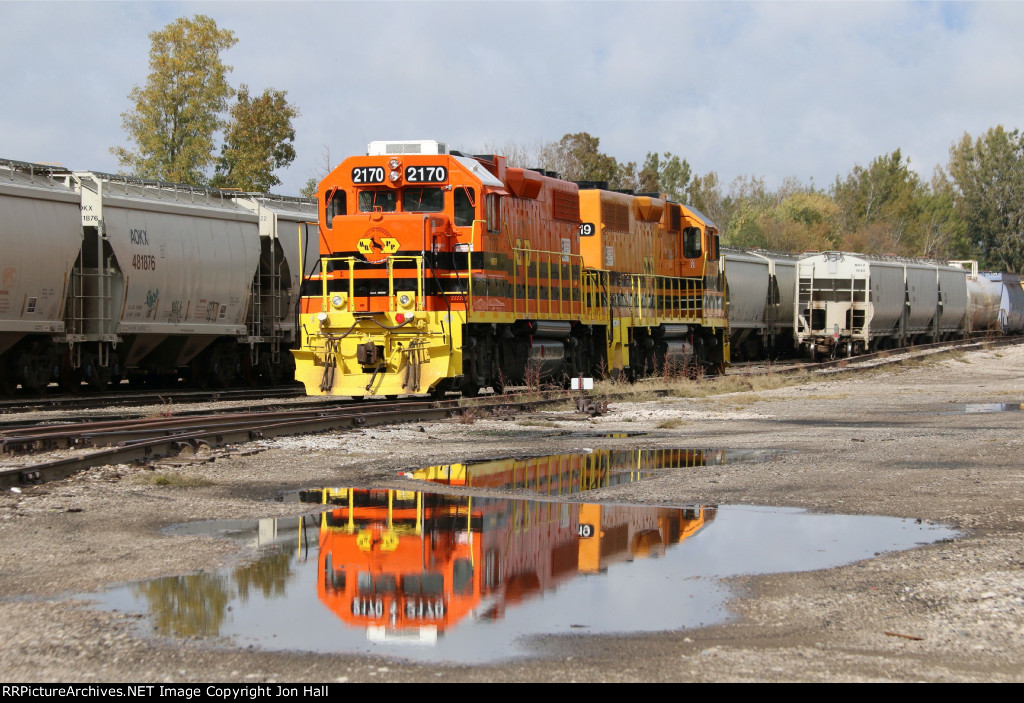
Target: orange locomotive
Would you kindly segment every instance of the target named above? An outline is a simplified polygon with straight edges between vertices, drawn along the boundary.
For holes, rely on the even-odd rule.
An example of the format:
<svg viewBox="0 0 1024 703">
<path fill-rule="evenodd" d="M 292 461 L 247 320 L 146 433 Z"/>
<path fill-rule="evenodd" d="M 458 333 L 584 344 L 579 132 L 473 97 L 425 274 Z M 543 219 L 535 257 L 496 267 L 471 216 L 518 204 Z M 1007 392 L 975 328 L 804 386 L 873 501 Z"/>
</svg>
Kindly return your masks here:
<svg viewBox="0 0 1024 703">
<path fill-rule="evenodd" d="M 323 514 L 320 532 L 318 596 L 342 621 L 366 630 L 370 639 L 432 642 L 469 615 L 484 620 L 504 618 L 506 607 L 549 591 L 579 575 L 604 572 L 611 564 L 664 554 L 666 548 L 684 541 L 714 518 L 716 508 L 707 506 L 684 508 L 571 504 L 375 489 L 326 489 L 309 492 L 303 499 L 337 506 Z"/>
<path fill-rule="evenodd" d="M 310 394 L 358 396 L 460 391 L 473 396 L 481 387 L 503 388 L 533 379 L 555 379 L 623 373 L 634 376 L 659 370 L 663 361 L 696 362 L 708 368 L 722 369 L 728 356 L 728 334 L 714 225 L 694 212 L 661 199 L 584 189 L 545 172 L 509 167 L 503 156 L 465 156 L 437 142 L 371 142 L 366 156 L 348 158 L 319 184 L 320 266 L 306 281 L 301 310 L 302 344 L 295 354 L 298 376 Z"/>
</svg>

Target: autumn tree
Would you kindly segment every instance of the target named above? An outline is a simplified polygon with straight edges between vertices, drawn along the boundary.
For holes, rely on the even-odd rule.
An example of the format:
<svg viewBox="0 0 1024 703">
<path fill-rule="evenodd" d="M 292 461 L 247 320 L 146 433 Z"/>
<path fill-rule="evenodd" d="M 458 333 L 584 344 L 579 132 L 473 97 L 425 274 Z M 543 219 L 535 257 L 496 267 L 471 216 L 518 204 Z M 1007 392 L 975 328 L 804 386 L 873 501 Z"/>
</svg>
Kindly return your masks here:
<svg viewBox="0 0 1024 703">
<path fill-rule="evenodd" d="M 248 191 L 265 192 L 282 181 L 274 174 L 275 169 L 288 166 L 296 156 L 293 144 L 295 137 L 292 121 L 300 113 L 286 101 L 286 91 L 267 89 L 259 97 L 251 98 L 248 85 L 242 84 L 238 90 L 236 103 L 232 106 L 219 162 L 210 184 L 215 187 L 230 187 Z"/>
<path fill-rule="evenodd" d="M 150 33 L 149 74 L 145 87 L 135 86 L 128 95 L 134 106 L 122 115 L 122 124 L 135 148 L 116 147 L 111 150 L 126 170 L 139 176 L 195 185 L 206 184 L 206 169 L 214 163 L 215 136 L 224 125 L 223 115 L 234 92 L 227 80 L 227 73 L 233 69 L 222 62 L 220 54 L 238 42 L 232 31 L 219 29 L 213 19 L 203 15 L 190 18 L 180 18 L 160 30 Z"/>
<path fill-rule="evenodd" d="M 973 139 L 967 133 L 951 147 L 948 169 L 953 186 L 952 194 L 955 210 L 963 220 L 967 244 L 973 250 L 983 266 L 1013 272 L 1024 272 L 1024 138 L 1018 130 L 1007 131 L 1000 125 L 990 129 L 981 137 Z"/>
</svg>

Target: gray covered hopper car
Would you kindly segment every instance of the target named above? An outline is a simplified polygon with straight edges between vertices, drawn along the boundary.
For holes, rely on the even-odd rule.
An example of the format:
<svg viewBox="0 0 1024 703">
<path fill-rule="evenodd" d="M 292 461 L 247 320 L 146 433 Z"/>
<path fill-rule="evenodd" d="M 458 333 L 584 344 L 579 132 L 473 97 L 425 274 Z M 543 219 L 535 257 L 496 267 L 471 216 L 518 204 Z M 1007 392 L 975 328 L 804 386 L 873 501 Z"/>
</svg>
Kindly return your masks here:
<svg viewBox="0 0 1024 703">
<path fill-rule="evenodd" d="M 299 229 L 316 216 L 315 201 L 250 195 L 6 161 L 0 172 L 1 269 L 21 287 L 8 286 L 7 309 L 14 312 L 13 298 L 35 299 L 31 321 L 0 313 L 0 350 L 9 392 L 17 385 L 38 390 L 54 380 L 73 390 L 83 381 L 100 388 L 122 379 L 158 383 L 187 379 L 197 386 L 225 385 L 239 377 L 252 382 L 288 379 L 295 368 L 288 349 L 295 338 L 295 308 L 300 280 Z"/>
<path fill-rule="evenodd" d="M 793 345 L 793 302 L 795 279 L 796 256 L 792 254 L 722 247 L 728 288 L 731 355 L 733 360 L 766 358 L 791 352 Z"/>
</svg>

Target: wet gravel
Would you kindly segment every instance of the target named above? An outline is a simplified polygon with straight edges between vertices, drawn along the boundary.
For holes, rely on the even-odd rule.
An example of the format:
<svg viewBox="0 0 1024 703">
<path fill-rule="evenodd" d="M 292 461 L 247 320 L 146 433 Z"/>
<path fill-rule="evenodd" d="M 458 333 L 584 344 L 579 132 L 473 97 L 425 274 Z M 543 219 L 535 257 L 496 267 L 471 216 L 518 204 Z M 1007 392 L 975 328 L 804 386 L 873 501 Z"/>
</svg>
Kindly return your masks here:
<svg viewBox="0 0 1024 703">
<path fill-rule="evenodd" d="M 607 415 L 590 419 L 565 411 L 514 418 L 428 424 L 266 441 L 149 465 L 103 467 L 69 479 L 0 496 L 0 680 L 13 681 L 782 681 L 1021 681 L 1024 675 L 1024 412 L 964 413 L 964 404 L 1024 402 L 1024 348 L 1013 347 L 852 375 L 825 377 L 803 385 L 694 400 L 674 399 L 614 404 Z M 350 655 L 258 651 L 213 638 L 173 639 L 155 636 L 147 619 L 130 613 L 100 611 L 76 596 L 122 582 L 223 568 L 248 557 L 236 542 L 166 532 L 167 526 L 197 519 L 271 517 L 308 512 L 310 506 L 273 500 L 289 490 L 325 486 L 410 486 L 396 472 L 431 464 L 513 455 L 542 454 L 596 447 L 677 447 L 773 450 L 761 461 L 707 466 L 585 494 L 587 500 L 660 504 L 751 504 L 801 507 L 821 512 L 888 515 L 945 523 L 963 529 L 962 538 L 824 571 L 739 578 L 735 622 L 710 628 L 618 636 L 570 635 L 536 641 L 536 657 L 483 666 L 431 665 Z M 603 433 L 634 434 L 626 437 L 598 437 Z"/>
</svg>

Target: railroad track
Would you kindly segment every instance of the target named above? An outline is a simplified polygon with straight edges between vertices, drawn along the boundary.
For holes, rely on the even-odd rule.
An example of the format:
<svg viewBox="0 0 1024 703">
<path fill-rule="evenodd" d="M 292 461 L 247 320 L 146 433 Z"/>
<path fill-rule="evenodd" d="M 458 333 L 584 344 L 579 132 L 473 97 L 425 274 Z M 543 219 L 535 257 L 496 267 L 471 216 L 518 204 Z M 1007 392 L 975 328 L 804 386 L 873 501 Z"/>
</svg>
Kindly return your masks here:
<svg viewBox="0 0 1024 703">
<path fill-rule="evenodd" d="M 283 398 L 305 397 L 304 389 L 299 383 L 268 387 L 223 388 L 216 390 L 173 388 L 145 390 L 126 390 L 115 392 L 41 395 L 24 391 L 13 397 L 0 397 L 0 413 L 17 413 L 60 409 L 69 410 L 166 404 L 203 403 L 230 400 L 238 401 Z"/>
<path fill-rule="evenodd" d="M 173 456 L 202 448 L 244 443 L 258 439 L 404 423 L 442 420 L 468 412 L 478 413 L 531 411 L 538 406 L 573 401 L 564 390 L 538 394 L 495 396 L 490 400 L 477 397 L 471 405 L 462 405 L 461 399 L 373 403 L 363 402 L 259 412 L 231 411 L 202 415 L 137 418 L 128 423 L 123 419 L 6 429 L 0 432 L 0 452 L 18 454 L 72 449 L 83 450 L 70 457 L 31 463 L 0 471 L 0 487 L 6 488 L 60 479 L 92 467 Z M 601 405 L 582 396 L 575 396 L 577 408 L 585 412 L 599 412 Z"/>
<path fill-rule="evenodd" d="M 528 412 L 545 405 L 575 401 L 578 411 L 597 414 L 607 410 L 607 400 L 627 399 L 635 394 L 628 392 L 600 394 L 601 402 L 577 393 L 552 391 L 476 398 L 467 403 L 457 398 L 446 400 L 404 400 L 375 403 L 364 400 L 345 401 L 334 398 L 278 406 L 274 409 L 255 412 L 248 408 L 236 408 L 214 413 L 198 411 L 134 418 L 117 417 L 85 422 L 45 425 L 34 423 L 18 426 L 7 425 L 0 429 L 0 451 L 11 454 L 80 449 L 73 457 L 45 461 L 0 471 L 0 488 L 55 480 L 95 466 L 167 457 L 208 447 L 239 444 L 257 439 L 403 423 L 443 420 L 469 412 L 485 414 Z M 978 340 L 965 340 L 882 351 L 871 354 L 810 364 L 749 368 L 739 373 L 786 373 L 804 370 L 839 371 L 855 364 L 898 363 L 946 351 L 991 348 L 1021 343 L 1024 336 Z M 646 393 L 668 394 L 669 389 L 645 388 Z"/>
<path fill-rule="evenodd" d="M 730 369 L 733 373 L 749 375 L 775 373 L 792 373 L 802 371 L 819 371 L 842 370 L 852 366 L 868 365 L 875 367 L 887 364 L 895 364 L 944 352 L 994 348 L 1024 343 L 1024 336 L 1016 336 L 953 340 L 935 343 L 888 349 L 866 354 L 832 359 L 819 362 L 811 362 L 796 360 L 783 360 L 771 365 L 761 361 L 735 364 Z"/>
</svg>

